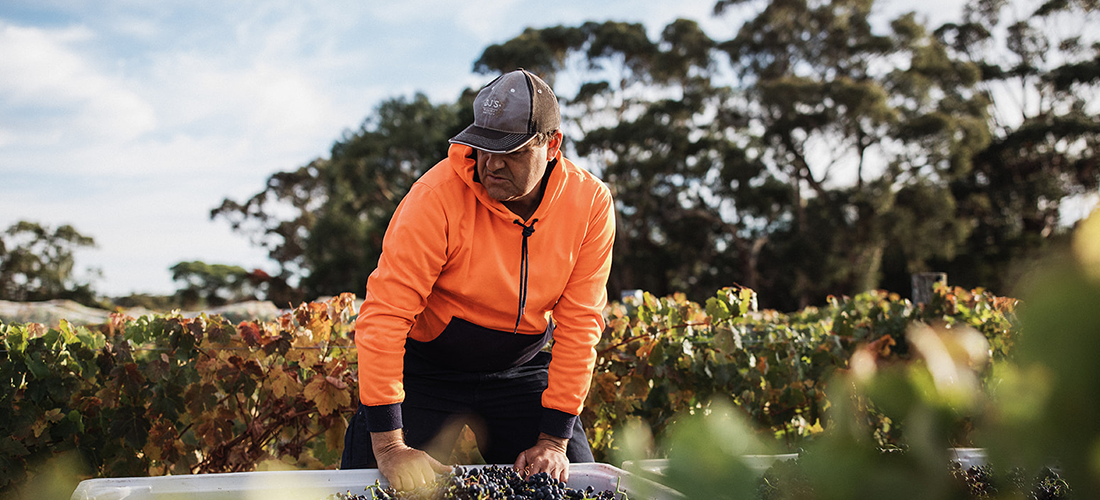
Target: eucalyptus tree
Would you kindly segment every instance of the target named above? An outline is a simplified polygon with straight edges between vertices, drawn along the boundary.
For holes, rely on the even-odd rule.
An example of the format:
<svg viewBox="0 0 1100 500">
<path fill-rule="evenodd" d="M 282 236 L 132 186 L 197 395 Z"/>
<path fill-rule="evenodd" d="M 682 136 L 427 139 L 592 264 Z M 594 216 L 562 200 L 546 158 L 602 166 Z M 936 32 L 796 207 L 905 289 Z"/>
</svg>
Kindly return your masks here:
<svg viewBox="0 0 1100 500">
<path fill-rule="evenodd" d="M 40 301 L 56 299 L 69 299 L 91 306 L 98 306 L 90 280 L 99 274 L 98 270 L 90 269 L 87 276 L 80 276 L 76 271 L 75 252 L 82 248 L 96 247 L 94 238 L 81 233 L 72 226 L 66 224 L 53 228 L 35 222 L 22 220 L 15 223 L 0 234 L 0 299 L 12 301 Z"/>
<path fill-rule="evenodd" d="M 253 275 L 240 266 L 221 264 L 210 264 L 200 261 L 182 261 L 170 267 L 172 278 L 178 285 L 175 297 L 183 309 L 194 309 L 200 307 L 215 307 L 238 302 L 255 299 L 258 288 L 251 283 Z"/>
<path fill-rule="evenodd" d="M 718 1 L 716 14 L 748 17 L 731 40 L 715 41 L 692 20 L 674 20 L 652 41 L 643 26 L 613 22 L 528 30 L 513 40 L 487 48 L 475 66 L 481 72 L 502 71 L 525 61 L 575 84 L 576 92 L 567 99 L 566 111 L 577 137 L 576 150 L 612 186 L 619 209 L 619 230 L 612 284 L 621 288 L 642 288 L 656 293 L 687 292 L 697 298 L 736 281 L 761 291 L 762 302 L 782 309 L 803 306 L 830 293 L 852 293 L 879 286 L 884 260 L 918 271 L 931 258 L 948 257 L 965 235 L 965 225 L 954 223 L 953 200 L 945 182 L 965 148 L 980 149 L 985 135 L 966 127 L 983 123 L 980 95 L 970 90 L 979 73 L 974 64 L 951 59 L 943 46 L 910 15 L 896 20 L 888 33 L 876 33 L 871 22 L 872 0 Z M 936 233 L 939 244 L 912 241 L 905 233 Z"/>
<path fill-rule="evenodd" d="M 760 139 L 756 155 L 790 187 L 790 224 L 774 233 L 763 264 L 774 281 L 786 280 L 794 301 L 786 306 L 805 306 L 829 294 L 853 293 L 881 286 L 884 277 L 923 270 L 929 259 L 948 258 L 966 235 L 966 226 L 955 221 L 953 199 L 945 184 L 966 161 L 966 152 L 980 149 L 985 141 L 982 97 L 972 89 L 979 73 L 973 64 L 951 58 L 943 45 L 911 14 L 894 19 L 882 34 L 875 30 L 872 0 L 784 0 L 768 2 L 734 0 L 718 2 L 718 13 L 737 9 L 751 13 L 734 38 L 723 43 L 749 103 L 750 128 Z"/>
<path fill-rule="evenodd" d="M 526 29 L 510 40 L 486 47 L 473 70 L 488 75 L 524 66 L 552 83 L 562 103 L 568 154 L 607 181 L 616 198 L 618 233 L 609 291 L 643 289 L 659 295 L 683 291 L 698 301 L 735 281 L 758 290 L 763 306 L 789 310 L 821 301 L 827 294 L 850 294 L 877 287 L 907 292 L 910 272 L 949 270 L 953 282 L 1006 292 L 998 278 L 1020 256 L 1038 249 L 1057 231 L 1056 215 L 1067 196 L 1096 193 L 1096 169 L 1098 44 L 1083 34 L 1059 35 L 1058 16 L 1091 20 L 1097 0 L 1052 0 L 1002 28 L 1000 13 L 1012 6 L 1004 0 L 975 0 L 962 20 L 932 30 L 912 13 L 877 24 L 874 0 L 720 0 L 714 12 L 740 27 L 728 40 L 715 40 L 693 20 L 679 19 L 652 34 L 644 25 L 612 21 Z M 454 104 L 435 106 L 422 97 L 388 101 L 357 131 L 334 144 L 331 157 L 271 177 L 265 190 L 243 203 L 227 200 L 212 212 L 256 239 L 283 268 L 276 280 L 299 281 L 308 295 L 358 290 L 374 266 L 389 216 L 414 179 L 445 153 L 446 140 L 468 122 L 473 89 Z M 1019 97 L 1014 121 L 1007 96 Z"/>
<path fill-rule="evenodd" d="M 505 71 L 517 65 L 535 66 L 556 82 L 575 151 L 585 165 L 598 173 L 610 185 L 617 204 L 617 238 L 610 285 L 611 290 L 642 289 L 660 295 L 681 291 L 699 297 L 739 279 L 755 287 L 753 253 L 759 249 L 769 222 L 767 217 L 753 217 L 753 210 L 768 211 L 785 201 L 770 199 L 765 186 L 775 186 L 760 164 L 747 156 L 741 144 L 746 121 L 737 109 L 738 93 L 728 86 L 714 84 L 720 67 L 715 60 L 717 44 L 694 21 L 681 19 L 667 25 L 657 38 L 651 40 L 644 25 L 616 22 L 590 22 L 574 28 L 527 29 L 520 37 L 487 48 L 474 67 L 481 72 Z M 733 193 L 746 193 L 741 204 L 732 203 Z M 571 92 L 565 97 L 566 81 L 572 82 Z M 784 197 L 777 188 L 771 194 Z"/>
<path fill-rule="evenodd" d="M 1096 198 L 1100 175 L 1097 159 L 1100 134 L 1100 39 L 1094 27 L 1100 24 L 1100 3 L 1095 0 L 1036 1 L 1030 0 L 975 0 L 968 5 L 960 22 L 944 24 L 936 33 L 959 58 L 971 61 L 982 69 L 981 89 L 990 101 L 991 140 L 987 148 L 975 154 L 971 170 L 951 185 L 959 201 L 959 216 L 973 221 L 974 230 L 959 258 L 944 265 L 955 277 L 999 290 L 1008 290 L 1034 257 L 1066 235 L 1067 227 L 1061 213 L 1073 203 Z"/>
</svg>

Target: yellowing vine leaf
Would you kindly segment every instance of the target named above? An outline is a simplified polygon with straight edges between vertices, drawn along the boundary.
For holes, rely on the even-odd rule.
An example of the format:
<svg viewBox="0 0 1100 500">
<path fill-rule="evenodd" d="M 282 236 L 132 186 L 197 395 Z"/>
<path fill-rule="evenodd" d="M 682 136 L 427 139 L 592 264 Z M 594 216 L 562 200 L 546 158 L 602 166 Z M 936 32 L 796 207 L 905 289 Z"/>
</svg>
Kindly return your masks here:
<svg viewBox="0 0 1100 500">
<path fill-rule="evenodd" d="M 326 444 L 330 450 L 339 450 L 342 446 L 344 442 L 344 435 L 346 431 L 347 423 L 343 416 L 339 416 L 335 420 L 334 424 L 325 431 L 325 438 Z"/>
<path fill-rule="evenodd" d="M 285 357 L 288 362 L 296 362 L 301 367 L 305 368 L 312 367 L 322 362 L 322 357 L 323 353 L 314 343 L 310 341 L 306 335 L 297 335 L 292 343 L 292 347 L 287 353 Z"/>
<path fill-rule="evenodd" d="M 324 303 L 311 302 L 301 304 L 295 311 L 297 322 L 303 327 L 310 331 L 313 342 L 328 341 L 332 326 L 332 321 L 329 315 L 329 306 Z"/>
<path fill-rule="evenodd" d="M 66 344 L 74 342 L 77 340 L 75 328 L 69 321 L 62 319 L 59 324 L 58 330 L 59 330 Z"/>
<path fill-rule="evenodd" d="M 279 398 L 297 394 L 302 391 L 302 384 L 280 367 L 275 367 L 270 370 L 268 374 L 267 384 L 271 390 L 274 397 Z"/>
<path fill-rule="evenodd" d="M 314 402 L 317 407 L 320 414 L 324 416 L 329 414 L 343 406 L 350 406 L 351 400 L 350 395 L 350 391 L 339 389 L 329 381 L 327 376 L 321 374 L 317 374 L 306 387 L 304 393 L 307 400 Z"/>
</svg>

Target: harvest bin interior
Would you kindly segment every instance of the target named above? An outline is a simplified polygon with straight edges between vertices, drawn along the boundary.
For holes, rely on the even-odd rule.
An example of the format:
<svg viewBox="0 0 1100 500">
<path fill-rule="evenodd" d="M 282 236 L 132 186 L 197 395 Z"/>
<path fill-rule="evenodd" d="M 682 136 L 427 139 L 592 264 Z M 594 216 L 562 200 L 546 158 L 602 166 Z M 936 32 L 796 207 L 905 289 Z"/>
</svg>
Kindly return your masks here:
<svg viewBox="0 0 1100 500">
<path fill-rule="evenodd" d="M 364 489 L 379 481 L 383 487 L 388 485 L 376 469 L 359 470 L 275 471 L 127 478 L 101 478 L 82 481 L 71 496 L 71 500 L 181 500 L 185 499 L 206 500 L 323 500 L 335 493 L 367 494 Z M 609 490 L 624 492 L 630 500 L 682 500 L 682 495 L 662 485 L 607 464 L 570 464 L 568 487 L 582 489 L 591 486 L 598 491 Z"/>
</svg>

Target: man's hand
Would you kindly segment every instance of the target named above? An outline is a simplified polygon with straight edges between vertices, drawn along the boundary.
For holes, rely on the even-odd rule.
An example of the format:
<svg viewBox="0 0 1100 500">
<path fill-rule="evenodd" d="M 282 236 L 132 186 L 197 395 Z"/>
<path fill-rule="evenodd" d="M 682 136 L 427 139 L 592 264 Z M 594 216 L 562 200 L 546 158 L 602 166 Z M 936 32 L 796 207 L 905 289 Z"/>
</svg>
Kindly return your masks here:
<svg viewBox="0 0 1100 500">
<path fill-rule="evenodd" d="M 444 474 L 451 471 L 450 467 L 442 464 L 423 451 L 405 445 L 401 428 L 392 431 L 371 433 L 372 448 L 381 474 L 389 481 L 391 486 L 398 490 L 410 490 L 431 483 L 435 478 L 435 474 Z"/>
<path fill-rule="evenodd" d="M 514 467 L 524 479 L 539 472 L 547 472 L 553 479 L 564 482 L 568 481 L 568 470 L 569 462 L 566 454 L 568 439 L 556 437 L 541 432 L 538 440 L 534 446 L 520 453 L 515 463 Z"/>
</svg>

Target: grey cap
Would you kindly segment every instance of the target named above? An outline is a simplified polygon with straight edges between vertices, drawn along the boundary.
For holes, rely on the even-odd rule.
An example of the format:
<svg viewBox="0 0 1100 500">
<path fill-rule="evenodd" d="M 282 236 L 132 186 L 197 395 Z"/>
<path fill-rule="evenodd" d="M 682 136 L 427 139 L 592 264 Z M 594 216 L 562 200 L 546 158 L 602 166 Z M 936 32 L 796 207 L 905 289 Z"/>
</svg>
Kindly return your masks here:
<svg viewBox="0 0 1100 500">
<path fill-rule="evenodd" d="M 535 134 L 559 129 L 561 121 L 558 101 L 550 87 L 539 77 L 523 69 L 519 69 L 502 75 L 481 89 L 474 101 L 474 123 L 451 139 L 449 143 L 465 145 L 492 153 L 510 153 L 519 149 L 531 141 Z"/>
</svg>

